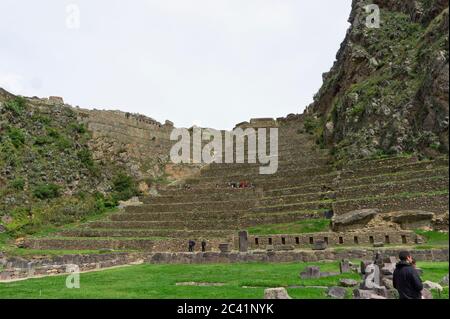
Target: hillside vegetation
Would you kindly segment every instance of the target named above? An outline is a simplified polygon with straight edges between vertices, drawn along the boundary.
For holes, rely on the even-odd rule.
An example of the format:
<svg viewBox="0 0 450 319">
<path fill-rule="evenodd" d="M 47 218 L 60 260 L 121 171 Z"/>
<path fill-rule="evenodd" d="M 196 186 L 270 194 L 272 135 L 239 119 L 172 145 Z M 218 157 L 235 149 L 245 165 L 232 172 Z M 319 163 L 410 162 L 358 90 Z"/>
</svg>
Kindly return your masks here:
<svg viewBox="0 0 450 319">
<path fill-rule="evenodd" d="M 33 233 L 49 226 L 57 226 L 79 221 L 102 212 L 117 205 L 118 200 L 127 199 L 137 193 L 136 182 L 119 167 L 115 167 L 113 163 L 101 164 L 94 161 L 88 143 L 91 136 L 84 125 L 78 121 L 75 112 L 70 107 L 63 105 L 54 105 L 34 104 L 24 98 L 14 96 L 0 89 L 0 220 L 1 230 L 15 237 Z"/>
<path fill-rule="evenodd" d="M 364 7 L 373 1 L 354 0 L 350 20 L 351 26 L 337 55 L 337 59 L 332 69 L 324 75 L 324 82 L 313 103 L 307 108 L 309 133 L 316 135 L 317 143 L 324 147 L 330 147 L 338 159 L 347 159 L 406 153 L 418 153 L 429 158 L 449 151 L 448 132 L 449 96 L 448 1 L 436 0 L 405 1 L 401 0 L 380 0 L 372 2 L 380 6 L 380 28 L 370 28 L 365 25 L 368 14 Z"/>
</svg>

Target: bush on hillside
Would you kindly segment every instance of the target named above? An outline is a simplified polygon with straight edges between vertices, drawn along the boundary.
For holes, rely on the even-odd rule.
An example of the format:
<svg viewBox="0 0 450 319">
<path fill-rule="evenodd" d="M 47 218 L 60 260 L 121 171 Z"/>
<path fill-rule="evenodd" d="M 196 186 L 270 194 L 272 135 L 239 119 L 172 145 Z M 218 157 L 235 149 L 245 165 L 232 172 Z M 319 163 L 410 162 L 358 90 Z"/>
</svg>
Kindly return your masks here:
<svg viewBox="0 0 450 319">
<path fill-rule="evenodd" d="M 36 186 L 33 191 L 33 194 L 36 198 L 41 199 L 50 199 L 59 197 L 60 193 L 60 190 L 58 185 L 52 184 L 43 184 Z"/>
</svg>

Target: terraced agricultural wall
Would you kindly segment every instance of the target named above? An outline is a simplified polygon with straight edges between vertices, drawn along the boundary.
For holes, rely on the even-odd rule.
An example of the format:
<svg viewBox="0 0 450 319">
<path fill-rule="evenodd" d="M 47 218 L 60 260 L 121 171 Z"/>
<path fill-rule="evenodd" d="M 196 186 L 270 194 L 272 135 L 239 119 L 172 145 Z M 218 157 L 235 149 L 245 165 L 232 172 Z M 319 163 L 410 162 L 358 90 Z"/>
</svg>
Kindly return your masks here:
<svg viewBox="0 0 450 319">
<path fill-rule="evenodd" d="M 259 236 L 253 235 L 249 236 L 249 247 L 252 249 L 266 249 L 270 246 L 276 250 L 307 248 L 311 247 L 318 241 L 325 241 L 329 247 L 369 245 L 373 245 L 374 243 L 393 244 L 404 245 L 416 243 L 417 235 L 412 232 L 406 231 L 390 231 L 380 232 L 366 231 L 364 232 L 357 232 L 339 233 L 331 232 L 321 233 L 299 234 L 263 236 Z"/>
</svg>

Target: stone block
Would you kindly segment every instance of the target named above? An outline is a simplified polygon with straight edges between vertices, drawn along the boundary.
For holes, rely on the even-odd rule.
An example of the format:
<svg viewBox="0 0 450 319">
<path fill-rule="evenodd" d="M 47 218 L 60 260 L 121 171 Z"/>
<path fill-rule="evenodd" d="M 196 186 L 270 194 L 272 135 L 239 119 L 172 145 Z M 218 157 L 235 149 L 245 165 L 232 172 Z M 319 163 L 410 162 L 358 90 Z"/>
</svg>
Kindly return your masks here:
<svg viewBox="0 0 450 319">
<path fill-rule="evenodd" d="M 341 274 L 346 273 L 351 273 L 352 271 L 351 266 L 349 260 L 348 260 L 345 259 L 340 262 L 340 272 Z"/>
<path fill-rule="evenodd" d="M 425 288 L 422 291 L 422 295 L 423 299 L 433 299 L 433 296 L 430 290 Z"/>
<path fill-rule="evenodd" d="M 239 251 L 242 252 L 247 252 L 248 250 L 249 243 L 248 240 L 248 232 L 246 231 L 240 231 L 239 234 Z"/>
<path fill-rule="evenodd" d="M 443 288 L 440 284 L 429 281 L 425 281 L 424 283 L 423 281 L 423 287 L 427 289 L 433 290 L 434 289 L 440 291 L 444 290 L 443 289 Z"/>
<path fill-rule="evenodd" d="M 307 266 L 305 269 L 305 271 L 300 273 L 300 278 L 303 279 L 310 279 L 319 278 L 321 277 L 320 268 L 321 267 L 315 266 Z"/>
<path fill-rule="evenodd" d="M 327 296 L 328 296 L 335 299 L 344 299 L 346 294 L 346 289 L 342 287 L 330 287 L 327 291 Z"/>
<path fill-rule="evenodd" d="M 353 293 L 355 299 L 387 299 L 387 298 L 380 296 L 375 292 L 377 291 L 371 290 L 355 289 Z"/>
<path fill-rule="evenodd" d="M 442 278 L 439 284 L 443 286 L 449 286 L 449 274 L 448 274 Z"/>
<path fill-rule="evenodd" d="M 391 279 L 387 279 L 389 278 L 384 277 L 381 282 L 382 286 L 386 287 L 389 290 L 394 289 L 393 282 L 393 280 Z"/>
<path fill-rule="evenodd" d="M 264 294 L 264 299 L 292 299 L 288 294 L 287 290 L 284 288 L 268 288 L 270 289 L 265 289 Z"/>
<path fill-rule="evenodd" d="M 355 280 L 351 279 L 341 279 L 339 283 L 342 287 L 354 287 L 358 286 L 359 282 Z"/>
<path fill-rule="evenodd" d="M 394 271 L 396 267 L 396 264 L 388 263 L 387 262 L 381 270 L 381 273 L 386 276 L 393 275 Z"/>
</svg>

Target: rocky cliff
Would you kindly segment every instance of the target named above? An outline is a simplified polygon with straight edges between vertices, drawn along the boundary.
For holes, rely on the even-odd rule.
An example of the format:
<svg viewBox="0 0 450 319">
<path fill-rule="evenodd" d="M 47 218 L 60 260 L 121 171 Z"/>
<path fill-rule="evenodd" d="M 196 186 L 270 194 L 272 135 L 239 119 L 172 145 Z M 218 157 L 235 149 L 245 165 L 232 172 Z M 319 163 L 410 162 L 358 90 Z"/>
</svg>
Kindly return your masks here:
<svg viewBox="0 0 450 319">
<path fill-rule="evenodd" d="M 338 159 L 369 157 L 376 155 L 392 155 L 400 153 L 420 153 L 426 156 L 432 156 L 449 151 L 448 129 L 449 97 L 448 1 L 444 0 L 377 0 L 373 1 L 354 0 L 349 21 L 351 25 L 337 55 L 336 60 L 331 70 L 323 75 L 324 83 L 305 113 L 309 117 L 306 123 L 311 133 L 316 134 L 318 143 L 331 148 Z M 380 23 L 379 28 L 368 27 L 366 23 L 369 15 L 365 7 L 372 2 L 380 7 Z"/>
</svg>

